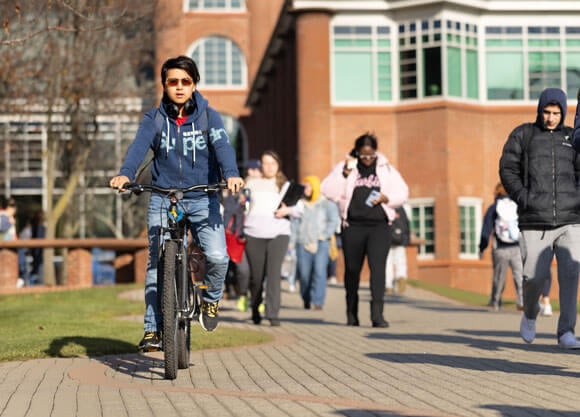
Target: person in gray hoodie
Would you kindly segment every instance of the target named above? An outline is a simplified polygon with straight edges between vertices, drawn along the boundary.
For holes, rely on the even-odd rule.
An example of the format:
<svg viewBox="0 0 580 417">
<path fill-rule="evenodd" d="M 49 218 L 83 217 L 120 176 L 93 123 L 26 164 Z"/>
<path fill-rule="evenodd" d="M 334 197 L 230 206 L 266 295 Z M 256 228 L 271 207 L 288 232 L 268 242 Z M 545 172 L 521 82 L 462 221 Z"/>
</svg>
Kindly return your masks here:
<svg viewBox="0 0 580 417">
<path fill-rule="evenodd" d="M 532 343 L 536 334 L 536 318 L 540 311 L 539 299 L 546 280 L 550 275 L 550 269 L 554 255 L 557 261 L 558 271 L 560 311 L 556 334 L 559 346 L 566 349 L 580 349 L 580 344 L 574 335 L 577 313 L 578 281 L 580 266 L 580 158 L 572 144 L 572 129 L 564 125 L 567 107 L 567 95 L 559 88 L 546 88 L 541 95 L 538 102 L 536 122 L 519 125 L 510 134 L 504 146 L 499 166 L 501 181 L 509 195 L 518 205 L 518 220 L 521 233 L 520 246 L 523 262 L 523 287 L 524 309 L 520 324 L 520 334 L 525 342 Z"/>
</svg>

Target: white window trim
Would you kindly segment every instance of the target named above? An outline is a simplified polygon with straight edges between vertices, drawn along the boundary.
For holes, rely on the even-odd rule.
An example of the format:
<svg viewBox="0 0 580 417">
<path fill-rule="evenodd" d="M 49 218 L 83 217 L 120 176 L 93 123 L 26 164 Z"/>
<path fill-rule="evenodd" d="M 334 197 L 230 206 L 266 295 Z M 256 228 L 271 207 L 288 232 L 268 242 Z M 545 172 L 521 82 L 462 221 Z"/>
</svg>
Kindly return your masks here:
<svg viewBox="0 0 580 417">
<path fill-rule="evenodd" d="M 329 26 L 330 64 L 330 77 L 329 77 L 331 97 L 331 105 L 336 108 L 345 107 L 380 107 L 389 106 L 398 100 L 398 78 L 399 74 L 398 65 L 398 57 L 395 52 L 399 50 L 394 42 L 398 42 L 396 35 L 397 29 L 396 22 L 384 16 L 378 15 L 358 15 L 340 14 L 333 17 Z M 334 69 L 335 65 L 334 26 L 388 26 L 390 29 L 389 37 L 390 41 L 391 67 L 391 100 L 385 101 L 380 101 L 376 100 L 370 101 L 337 101 L 333 87 L 335 82 L 336 76 Z M 373 47 L 372 51 L 373 55 L 373 61 L 375 61 L 377 56 L 377 50 Z M 378 90 L 373 93 L 378 95 Z"/>
<path fill-rule="evenodd" d="M 231 0 L 226 0 L 227 4 L 226 7 L 220 8 L 221 7 L 208 8 L 201 6 L 200 8 L 194 9 L 189 7 L 189 0 L 183 0 L 183 5 L 182 9 L 184 13 L 235 13 L 245 12 L 247 9 L 246 0 L 242 0 L 243 4 L 240 8 L 235 8 L 231 7 Z"/>
<path fill-rule="evenodd" d="M 458 213 L 457 219 L 459 228 L 458 226 L 459 233 L 461 233 L 460 217 L 459 208 L 462 207 L 471 207 L 475 208 L 475 225 L 476 247 L 479 243 L 479 238 L 482 225 L 482 207 L 483 199 L 478 197 L 458 197 L 457 201 Z M 479 259 L 479 254 L 477 250 L 475 254 L 469 253 L 459 252 L 459 259 L 465 259 L 472 260 Z M 459 244 L 461 244 L 460 235 L 459 237 Z"/>
<path fill-rule="evenodd" d="M 248 70 L 247 61 L 243 51 L 235 41 L 225 36 L 220 35 L 218 36 L 206 36 L 195 41 L 187 50 L 186 56 L 192 57 L 194 50 L 208 39 L 214 37 L 222 38 L 230 42 L 229 47 L 232 45 L 236 45 L 239 49 L 242 62 L 241 63 L 241 73 L 242 83 L 239 85 L 230 83 L 217 85 L 211 85 L 205 84 L 204 75 L 204 67 L 203 69 L 204 62 L 196 62 L 201 78 L 199 84 L 197 85 L 198 89 L 209 90 L 219 90 L 242 91 L 247 90 L 248 86 Z M 231 50 L 226 58 L 229 64 L 231 65 Z M 229 79 L 230 75 L 228 70 L 227 76 Z"/>
</svg>

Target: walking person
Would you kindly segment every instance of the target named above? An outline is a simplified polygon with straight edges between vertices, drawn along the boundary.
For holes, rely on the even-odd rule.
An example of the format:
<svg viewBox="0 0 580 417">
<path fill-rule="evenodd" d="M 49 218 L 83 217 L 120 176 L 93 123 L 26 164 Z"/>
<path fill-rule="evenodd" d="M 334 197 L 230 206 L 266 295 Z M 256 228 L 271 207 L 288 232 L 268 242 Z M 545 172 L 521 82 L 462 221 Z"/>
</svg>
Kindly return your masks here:
<svg viewBox="0 0 580 417">
<path fill-rule="evenodd" d="M 509 195 L 518 205 L 520 236 L 520 245 L 523 261 L 523 295 L 524 309 L 520 324 L 520 334 L 525 342 L 532 343 L 536 334 L 536 319 L 540 311 L 539 300 L 545 281 L 549 277 L 552 260 L 556 256 L 558 272 L 560 311 L 556 334 L 559 346 L 566 349 L 579 349 L 580 345 L 575 336 L 575 329 L 577 314 L 578 280 L 580 260 L 580 157 L 572 146 L 572 129 L 564 125 L 567 108 L 567 96 L 561 89 L 547 88 L 541 93 L 538 103 L 536 121 L 518 126 L 510 134 L 503 148 L 499 169 L 501 181 Z"/>
<path fill-rule="evenodd" d="M 237 193 L 245 183 L 238 172 L 234 150 L 230 143 L 219 113 L 208 105 L 208 101 L 197 91 L 196 86 L 200 79 L 198 67 L 190 57 L 179 56 L 165 61 L 161 69 L 161 81 L 163 88 L 163 96 L 159 107 L 151 110 L 144 115 L 134 140 L 129 147 L 118 175 L 110 180 L 110 187 L 123 191 L 123 185 L 135 179 L 139 167 L 149 149 L 154 152 L 151 169 L 152 184 L 165 188 L 174 187 L 184 188 L 198 184 L 215 183 L 220 180 L 220 171 L 231 193 Z M 185 195 L 181 203 L 194 241 L 202 250 L 206 258 L 204 282 L 209 288 L 203 291 L 200 322 L 205 331 L 214 331 L 218 324 L 219 302 L 223 294 L 223 287 L 229 260 L 226 249 L 224 230 L 217 194 L 192 192 Z M 144 351 L 161 350 L 162 313 L 157 299 L 158 233 L 160 228 L 167 223 L 167 216 L 163 208 L 169 205 L 168 197 L 152 192 L 148 210 L 149 257 L 145 282 L 145 293 L 144 336 L 138 347 Z M 160 130 L 156 124 L 160 116 L 163 122 Z"/>
<path fill-rule="evenodd" d="M 402 293 L 406 290 L 407 270 L 406 246 L 410 244 L 410 225 L 404 206 L 396 207 L 395 218 L 392 223 L 391 227 L 392 233 L 391 246 L 387 257 L 386 266 L 386 293 Z"/>
<path fill-rule="evenodd" d="M 523 311 L 523 267 L 521 253 L 519 245 L 519 231 L 517 221 L 517 212 L 514 211 L 516 224 L 511 227 L 505 219 L 509 216 L 507 212 L 512 210 L 517 210 L 517 205 L 508 196 L 503 184 L 499 183 L 495 186 L 494 201 L 487 209 L 484 218 L 480 238 L 479 249 L 480 259 L 490 242 L 493 235 L 492 250 L 493 278 L 492 283 L 492 290 L 489 304 L 495 311 L 499 311 L 502 305 L 502 299 L 508 268 L 511 268 L 516 294 L 516 307 L 518 311 Z"/>
<path fill-rule="evenodd" d="M 358 308 L 359 300 L 358 292 L 363 261 L 367 257 L 370 273 L 370 287 L 371 293 L 370 316 L 373 327 L 385 328 L 390 325 L 384 318 L 385 267 L 387 256 L 391 242 L 391 229 L 390 222 L 394 220 L 395 208 L 405 203 L 408 197 L 408 187 L 398 171 L 389 162 L 386 156 L 377 151 L 378 145 L 376 136 L 366 132 L 355 140 L 353 149 L 343 162 L 338 163 L 321 184 L 321 191 L 328 198 L 338 203 L 343 225 L 342 236 L 343 253 L 345 265 L 345 276 L 344 281 L 346 297 L 347 326 L 359 326 Z"/>
<path fill-rule="evenodd" d="M 296 246 L 297 269 L 300 285 L 300 292 L 305 309 L 321 310 L 323 308 L 326 292 L 327 270 L 329 258 L 329 242 L 340 222 L 340 218 L 337 205 L 320 194 L 320 179 L 315 176 L 306 176 L 302 183 L 305 187 L 303 201 L 304 211 L 298 222 L 296 230 Z"/>
<path fill-rule="evenodd" d="M 271 326 L 280 326 L 279 314 L 281 299 L 281 271 L 282 263 L 288 247 L 291 232 L 290 217 L 300 217 L 300 207 L 281 204 L 281 197 L 280 193 L 287 180 L 286 176 L 282 173 L 281 159 L 275 151 L 269 150 L 263 153 L 260 158 L 262 173 L 262 178 L 248 178 L 246 187 L 250 192 L 250 205 L 244 225 L 244 234 L 246 238 L 246 253 L 250 267 L 250 290 L 251 298 L 252 320 L 254 324 L 260 324 L 262 319 L 260 309 L 263 299 L 264 284 L 266 293 L 265 306 L 265 316 L 270 322 Z"/>
</svg>

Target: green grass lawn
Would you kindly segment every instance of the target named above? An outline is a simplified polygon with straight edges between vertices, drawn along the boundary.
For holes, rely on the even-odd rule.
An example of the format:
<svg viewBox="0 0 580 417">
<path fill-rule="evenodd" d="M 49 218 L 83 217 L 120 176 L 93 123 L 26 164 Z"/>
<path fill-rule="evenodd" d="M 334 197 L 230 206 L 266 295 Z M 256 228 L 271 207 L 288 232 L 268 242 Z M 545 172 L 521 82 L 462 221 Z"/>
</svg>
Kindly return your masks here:
<svg viewBox="0 0 580 417">
<path fill-rule="evenodd" d="M 124 316 L 142 315 L 144 306 L 142 301 L 129 301 L 118 297 L 119 293 L 140 287 L 134 286 L 118 285 L 112 286 L 70 291 L 61 291 L 31 294 L 9 295 L 0 296 L 0 318 L 3 340 L 0 346 L 0 361 L 21 360 L 36 358 L 59 357 L 94 356 L 137 352 L 136 345 L 143 335 L 143 324 L 139 321 L 118 319 Z M 263 332 L 236 329 L 221 326 L 214 332 L 206 333 L 199 326 L 193 325 L 191 349 L 195 350 L 262 343 L 272 340 L 271 336 Z"/>
</svg>

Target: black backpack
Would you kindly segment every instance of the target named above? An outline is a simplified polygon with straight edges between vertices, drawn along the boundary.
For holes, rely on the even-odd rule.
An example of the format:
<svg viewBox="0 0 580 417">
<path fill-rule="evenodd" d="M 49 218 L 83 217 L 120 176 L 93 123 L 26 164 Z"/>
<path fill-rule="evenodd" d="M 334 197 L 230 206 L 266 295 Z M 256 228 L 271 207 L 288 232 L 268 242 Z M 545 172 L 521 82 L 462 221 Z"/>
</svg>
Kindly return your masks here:
<svg viewBox="0 0 580 417">
<path fill-rule="evenodd" d="M 392 236 L 391 245 L 396 246 L 407 246 L 410 242 L 410 227 L 408 219 L 405 211 L 402 206 L 396 208 L 397 215 L 393 222 L 391 226 Z"/>
</svg>

